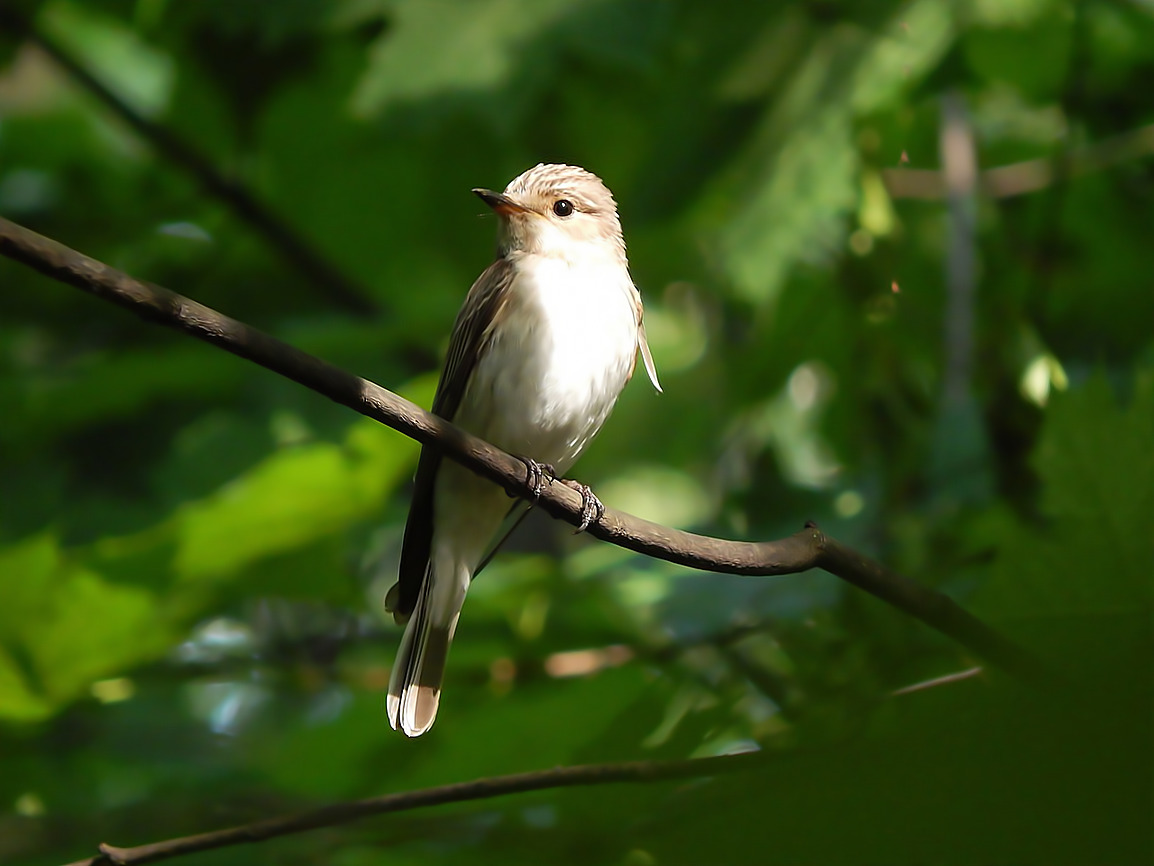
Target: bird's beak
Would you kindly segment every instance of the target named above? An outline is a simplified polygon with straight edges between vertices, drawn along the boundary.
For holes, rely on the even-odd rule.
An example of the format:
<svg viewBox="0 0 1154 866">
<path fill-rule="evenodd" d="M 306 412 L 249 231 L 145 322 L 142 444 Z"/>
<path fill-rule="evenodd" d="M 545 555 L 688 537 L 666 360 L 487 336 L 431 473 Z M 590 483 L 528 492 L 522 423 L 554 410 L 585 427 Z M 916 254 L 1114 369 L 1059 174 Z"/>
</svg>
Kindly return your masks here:
<svg viewBox="0 0 1154 866">
<path fill-rule="evenodd" d="M 481 188 L 476 188 L 471 191 L 482 199 L 494 212 L 504 216 L 533 212 L 528 208 L 522 205 L 505 195 Z"/>
</svg>

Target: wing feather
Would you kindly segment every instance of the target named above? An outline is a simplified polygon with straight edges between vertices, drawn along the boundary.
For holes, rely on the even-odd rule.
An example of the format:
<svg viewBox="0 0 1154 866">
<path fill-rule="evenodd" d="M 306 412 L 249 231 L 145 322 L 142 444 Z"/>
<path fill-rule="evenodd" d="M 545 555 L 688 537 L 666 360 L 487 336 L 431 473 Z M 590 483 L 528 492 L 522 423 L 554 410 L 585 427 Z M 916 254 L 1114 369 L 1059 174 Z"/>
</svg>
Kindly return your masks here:
<svg viewBox="0 0 1154 866">
<path fill-rule="evenodd" d="M 512 281 L 513 271 L 508 259 L 498 259 L 476 280 L 456 318 L 445 363 L 433 402 L 432 411 L 446 420 L 454 419 L 476 364 L 485 351 L 495 322 L 500 318 Z M 437 449 L 424 445 L 418 462 L 411 505 L 403 539 L 398 584 L 390 599 L 393 616 L 402 622 L 412 613 L 426 578 L 431 552 L 435 480 L 442 456 Z"/>
<path fill-rule="evenodd" d="M 649 378 L 658 393 L 664 392 L 659 382 L 655 365 L 648 345 L 643 316 L 643 307 L 640 292 L 633 288 L 633 300 L 635 305 L 637 326 L 638 326 L 637 343 Z"/>
</svg>

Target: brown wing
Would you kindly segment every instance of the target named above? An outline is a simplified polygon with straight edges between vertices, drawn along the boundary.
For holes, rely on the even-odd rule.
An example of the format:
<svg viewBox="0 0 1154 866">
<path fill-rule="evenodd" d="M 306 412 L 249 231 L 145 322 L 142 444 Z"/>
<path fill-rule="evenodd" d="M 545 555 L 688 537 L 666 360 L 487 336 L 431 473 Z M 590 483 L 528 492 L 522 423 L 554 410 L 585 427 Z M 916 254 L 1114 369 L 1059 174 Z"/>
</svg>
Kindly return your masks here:
<svg viewBox="0 0 1154 866">
<path fill-rule="evenodd" d="M 439 381 L 432 408 L 433 412 L 446 420 L 453 421 L 476 363 L 485 350 L 494 323 L 507 299 L 513 272 L 508 260 L 498 258 L 474 283 L 455 321 L 445 365 Z M 422 449 L 416 473 L 413 496 L 404 534 L 399 570 L 399 580 L 388 601 L 390 610 L 400 622 L 407 618 L 415 606 L 428 570 L 433 529 L 433 507 L 434 485 L 442 455 L 434 448 L 426 446 Z"/>
</svg>

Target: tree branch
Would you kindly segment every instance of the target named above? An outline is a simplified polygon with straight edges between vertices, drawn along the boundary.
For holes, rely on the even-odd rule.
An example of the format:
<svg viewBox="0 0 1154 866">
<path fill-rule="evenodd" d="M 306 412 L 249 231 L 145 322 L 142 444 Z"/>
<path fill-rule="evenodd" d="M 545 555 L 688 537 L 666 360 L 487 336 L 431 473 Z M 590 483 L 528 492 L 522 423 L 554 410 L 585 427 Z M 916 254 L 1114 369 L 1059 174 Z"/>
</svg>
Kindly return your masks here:
<svg viewBox="0 0 1154 866">
<path fill-rule="evenodd" d="M 237 844 L 250 843 L 354 821 L 368 816 L 394 813 L 432 806 L 549 789 L 624 783 L 652 783 L 662 781 L 713 776 L 750 770 L 768 765 L 769 757 L 763 753 L 745 753 L 704 758 L 668 761 L 647 761 L 571 766 L 482 779 L 346 802 L 299 814 L 255 822 L 247 825 L 128 848 L 100 844 L 100 855 L 73 863 L 68 866 L 132 866 Z"/>
<path fill-rule="evenodd" d="M 984 170 L 978 174 L 978 188 L 990 198 L 1008 198 L 1040 191 L 1060 181 L 1101 171 L 1125 162 L 1149 157 L 1154 151 L 1154 124 L 1150 124 L 1056 156 L 1029 160 Z M 944 171 L 906 168 L 883 169 L 883 180 L 891 197 L 930 200 L 942 200 L 948 197 L 947 182 Z"/>
<path fill-rule="evenodd" d="M 332 302 L 351 312 L 361 315 L 373 315 L 379 313 L 378 305 L 363 288 L 357 285 L 330 263 L 311 244 L 284 222 L 244 186 L 221 173 L 194 147 L 167 127 L 141 115 L 100 80 L 78 60 L 17 11 L 0 5 L 0 27 L 24 36 L 48 55 L 75 81 L 93 95 L 164 157 L 193 176 L 207 192 L 221 201 L 240 219 L 254 229 L 287 262 L 324 291 Z"/>
<path fill-rule="evenodd" d="M 132 311 L 145 320 L 181 331 L 269 369 L 418 441 L 441 449 L 447 456 L 521 498 L 532 499 L 534 494 L 521 461 L 374 383 L 348 373 L 252 327 L 166 289 L 142 281 L 0 217 L 0 253 L 48 276 Z M 677 530 L 607 508 L 602 518 L 587 529 L 590 535 L 633 551 L 697 569 L 747 576 L 776 576 L 820 568 L 902 610 L 1012 674 L 1029 678 L 1043 678 L 1043 668 L 1033 656 L 942 594 L 897 573 L 825 535 L 812 523 L 788 538 L 766 542 L 729 541 Z M 542 490 L 536 503 L 552 516 L 576 526 L 581 523 L 582 497 L 564 484 L 550 484 Z"/>
</svg>

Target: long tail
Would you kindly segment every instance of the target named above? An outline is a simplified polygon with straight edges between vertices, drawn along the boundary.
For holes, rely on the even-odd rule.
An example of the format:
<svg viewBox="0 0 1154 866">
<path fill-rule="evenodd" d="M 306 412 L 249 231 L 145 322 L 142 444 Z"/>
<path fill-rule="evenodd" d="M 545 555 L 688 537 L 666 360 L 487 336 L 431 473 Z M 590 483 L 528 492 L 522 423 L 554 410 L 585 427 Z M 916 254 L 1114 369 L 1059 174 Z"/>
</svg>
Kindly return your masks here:
<svg viewBox="0 0 1154 866">
<path fill-rule="evenodd" d="M 423 585 L 421 594 L 407 625 L 391 673 L 387 702 L 387 709 L 390 725 L 411 737 L 421 736 L 433 725 L 438 708 L 446 661 L 468 585 L 468 575 L 461 581 L 448 581 L 456 585 L 440 586 L 431 567 Z"/>
</svg>

